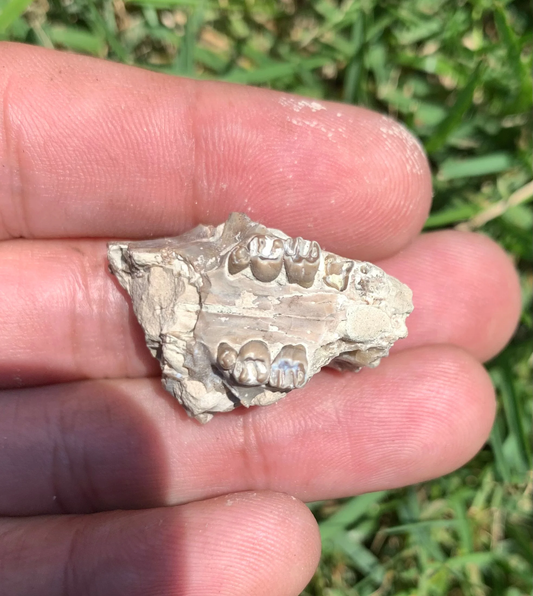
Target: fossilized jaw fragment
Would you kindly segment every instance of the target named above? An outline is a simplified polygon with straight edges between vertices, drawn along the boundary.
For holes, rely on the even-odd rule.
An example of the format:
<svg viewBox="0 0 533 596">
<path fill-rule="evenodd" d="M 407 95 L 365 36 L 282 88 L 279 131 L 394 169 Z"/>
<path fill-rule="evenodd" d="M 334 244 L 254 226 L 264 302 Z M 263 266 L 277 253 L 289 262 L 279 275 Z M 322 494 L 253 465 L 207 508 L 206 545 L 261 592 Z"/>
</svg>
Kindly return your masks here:
<svg viewBox="0 0 533 596">
<path fill-rule="evenodd" d="M 302 388 L 324 365 L 343 370 L 357 370 L 363 366 L 375 367 L 397 340 L 407 335 L 405 320 L 412 309 L 411 290 L 373 264 L 343 258 L 320 248 L 317 242 L 288 236 L 281 231 L 267 228 L 242 214 L 232 214 L 226 223 L 216 226 L 200 226 L 180 237 L 138 242 L 110 242 L 108 255 L 111 270 L 132 298 L 134 311 L 144 330 L 151 353 L 160 360 L 165 388 L 183 405 L 189 414 L 202 422 L 208 421 L 215 413 L 229 411 L 238 406 L 268 405 L 279 400 L 292 390 Z"/>
<path fill-rule="evenodd" d="M 285 253 L 284 262 L 288 283 L 296 283 L 305 288 L 310 288 L 313 284 L 317 272 L 320 264 L 320 257 L 321 253 L 320 248 L 317 242 L 304 240 L 300 237 L 286 240 L 285 245 Z"/>
</svg>

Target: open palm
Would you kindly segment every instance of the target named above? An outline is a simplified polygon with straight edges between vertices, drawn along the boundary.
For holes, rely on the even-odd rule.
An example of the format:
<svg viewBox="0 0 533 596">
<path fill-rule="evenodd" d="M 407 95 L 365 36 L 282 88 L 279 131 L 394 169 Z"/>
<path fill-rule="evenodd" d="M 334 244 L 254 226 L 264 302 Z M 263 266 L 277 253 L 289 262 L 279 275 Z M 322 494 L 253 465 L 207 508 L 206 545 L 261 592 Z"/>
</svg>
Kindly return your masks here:
<svg viewBox="0 0 533 596">
<path fill-rule="evenodd" d="M 386 117 L 357 107 L 318 102 L 259 89 L 173 78 L 96 60 L 11 44 L 0 44 L 0 436 L 0 591 L 1 595 L 286 596 L 298 594 L 312 574 L 321 550 L 316 523 L 302 502 L 401 486 L 445 474 L 468 460 L 484 444 L 494 417 L 492 384 L 480 363 L 497 353 L 512 334 L 519 311 L 518 282 L 508 258 L 493 242 L 479 235 L 449 231 L 418 235 L 431 205 L 430 171 L 420 146 L 402 127 Z M 326 249 L 351 258 L 370 260 L 413 288 L 415 310 L 408 320 L 409 334 L 377 368 L 356 374 L 326 371 L 274 406 L 222 414 L 205 426 L 198 425 L 160 386 L 158 363 L 150 356 L 126 296 L 106 267 L 106 239 L 177 235 L 198 223 L 221 223 L 231 211 L 244 211 L 256 220 L 295 236 L 313 237 Z"/>
</svg>

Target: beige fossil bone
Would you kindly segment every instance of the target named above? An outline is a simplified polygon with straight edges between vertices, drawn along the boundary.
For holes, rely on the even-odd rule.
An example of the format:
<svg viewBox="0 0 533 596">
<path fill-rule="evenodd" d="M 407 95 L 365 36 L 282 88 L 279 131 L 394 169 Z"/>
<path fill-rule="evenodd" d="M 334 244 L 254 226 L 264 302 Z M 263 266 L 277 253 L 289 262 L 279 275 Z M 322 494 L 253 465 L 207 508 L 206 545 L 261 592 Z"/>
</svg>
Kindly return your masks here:
<svg viewBox="0 0 533 596">
<path fill-rule="evenodd" d="M 395 341 L 407 335 L 405 319 L 412 310 L 412 294 L 409 288 L 371 263 L 349 260 L 320 249 L 317 243 L 299 238 L 293 239 L 282 232 L 251 221 L 246 215 L 233 213 L 225 223 L 215 227 L 201 225 L 178 237 L 136 242 L 121 241 L 109 243 L 108 254 L 111 270 L 131 296 L 134 311 L 144 330 L 148 349 L 160 360 L 164 386 L 185 408 L 189 414 L 202 422 L 208 421 L 215 413 L 229 411 L 238 406 L 266 405 L 276 402 L 293 389 L 302 387 L 324 366 L 345 370 L 357 370 L 363 366 L 375 367 L 388 352 Z"/>
</svg>

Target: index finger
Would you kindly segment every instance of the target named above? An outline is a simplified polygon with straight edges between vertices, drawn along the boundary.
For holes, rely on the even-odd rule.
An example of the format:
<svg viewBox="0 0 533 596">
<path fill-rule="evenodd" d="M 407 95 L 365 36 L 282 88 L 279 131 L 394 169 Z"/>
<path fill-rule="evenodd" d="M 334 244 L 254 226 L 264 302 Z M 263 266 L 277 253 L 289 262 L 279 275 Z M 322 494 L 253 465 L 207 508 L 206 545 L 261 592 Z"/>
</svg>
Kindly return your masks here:
<svg viewBox="0 0 533 596">
<path fill-rule="evenodd" d="M 286 233 L 305 236 L 306 230 L 330 250 L 365 259 L 388 256 L 407 243 L 422 227 L 430 202 L 430 176 L 425 156 L 417 141 L 397 122 L 366 109 L 324 102 L 248 87 L 175 78 L 98 60 L 14 44 L 0 44 L 0 237 L 143 237 L 175 235 L 198 223 L 219 223 L 231 211 L 243 211 L 262 223 L 283 229 Z"/>
</svg>

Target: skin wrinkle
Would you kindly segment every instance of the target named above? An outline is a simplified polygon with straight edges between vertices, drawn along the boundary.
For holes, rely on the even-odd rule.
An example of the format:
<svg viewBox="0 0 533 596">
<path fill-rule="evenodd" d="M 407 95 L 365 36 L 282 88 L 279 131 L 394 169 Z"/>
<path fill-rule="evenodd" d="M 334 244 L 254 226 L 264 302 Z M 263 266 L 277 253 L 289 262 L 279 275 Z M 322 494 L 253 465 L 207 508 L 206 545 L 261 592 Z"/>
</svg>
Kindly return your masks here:
<svg viewBox="0 0 533 596">
<path fill-rule="evenodd" d="M 72 281 L 71 292 L 71 299 L 72 308 L 66 310 L 71 312 L 69 339 L 70 337 L 70 351 L 76 368 L 83 371 L 85 367 L 83 356 L 81 352 L 81 347 L 85 339 L 82 323 L 83 318 L 78 315 L 85 310 L 83 305 L 79 306 L 87 298 L 86 304 L 91 311 L 91 290 L 92 286 L 88 281 L 85 261 L 82 248 L 77 250 L 71 259 L 67 264 L 69 276 Z"/>
<path fill-rule="evenodd" d="M 203 94 L 198 92 L 195 112 L 196 134 L 195 133 L 197 151 L 196 166 L 197 191 L 194 204 L 197 221 L 211 221 L 212 202 L 224 202 L 228 199 L 227 186 L 225 181 L 220 182 L 221 177 L 227 178 L 233 175 L 237 182 L 238 190 L 244 198 L 252 192 L 252 178 L 245 180 L 240 179 L 237 170 L 232 162 L 244 170 L 249 167 L 257 153 L 261 150 L 257 139 L 259 131 L 251 131 L 242 126 L 242 114 L 233 114 L 230 121 L 225 114 L 217 114 L 217 121 L 212 118 L 209 109 L 202 106 Z M 254 180 L 256 195 L 258 191 L 257 184 L 264 184 L 263 180 Z M 220 162 L 231 165 L 232 169 L 228 173 L 226 167 L 221 167 Z M 268 196 L 268 194 L 263 194 L 259 191 L 259 196 Z M 243 210 L 249 212 L 249 207 L 245 206 Z M 220 193 L 221 184 L 224 192 Z M 202 109 L 206 109 L 206 113 L 202 113 Z"/>
<path fill-rule="evenodd" d="M 130 328 L 131 324 L 131 320 L 134 316 L 131 305 L 128 301 L 127 305 L 128 311 L 128 316 L 121 317 L 120 331 L 118 335 L 120 339 L 121 345 L 116 347 L 121 355 L 123 376 L 128 377 L 135 377 L 136 375 L 132 363 L 133 358 L 131 357 L 133 351 L 131 339 L 131 333 Z M 104 292 L 103 302 L 106 306 L 113 303 L 113 298 L 107 298 Z"/>
<path fill-rule="evenodd" d="M 59 568 L 63 569 L 61 585 L 61 592 L 62 596 L 75 596 L 84 592 L 88 594 L 92 591 L 90 584 L 92 580 L 91 575 L 86 573 L 83 577 L 78 572 L 79 561 L 83 561 L 84 557 L 85 543 L 83 531 L 86 525 L 71 524 L 73 529 L 68 538 L 65 548 L 65 564 Z"/>
<path fill-rule="evenodd" d="M 54 493 L 56 500 L 60 498 L 60 494 L 65 496 L 61 498 L 60 504 L 63 513 L 69 513 L 73 510 L 71 503 L 78 501 L 82 503 L 84 508 L 91 512 L 91 508 L 85 494 L 85 492 L 78 480 L 82 477 L 85 470 L 81 469 L 81 474 L 77 474 L 82 458 L 73 457 L 70 442 L 75 435 L 70 428 L 71 424 L 70 420 L 71 416 L 69 409 L 62 407 L 52 423 L 51 424 L 56 438 L 57 449 L 54 453 L 53 476 L 54 476 L 53 485 L 57 492 Z M 65 491 L 64 487 L 71 484 L 71 491 Z"/>
<path fill-rule="evenodd" d="M 403 450 L 413 442 L 411 436 L 401 437 L 401 451 L 376 449 L 371 440 L 366 445 L 353 440 L 353 427 L 346 424 L 346 420 L 356 416 L 370 437 L 374 434 L 371 429 L 375 429 L 375 437 L 384 435 L 388 426 L 395 432 L 395 416 L 390 416 L 389 409 L 384 417 L 383 401 L 369 402 L 366 398 L 359 405 L 357 384 L 368 377 L 373 371 L 341 375 L 335 371 L 327 371 L 328 376 L 336 378 L 335 403 L 336 407 L 331 407 L 331 401 L 325 401 L 323 405 L 314 403 L 305 416 L 308 422 L 307 435 L 314 436 L 313 442 L 329 443 L 329 449 L 312 460 L 314 464 L 309 466 L 309 475 L 301 484 L 306 487 L 307 493 L 299 494 L 300 498 L 308 499 L 308 494 L 315 498 L 317 489 L 324 484 L 332 486 L 338 483 L 338 469 L 346 469 L 346 477 L 352 477 L 356 486 L 360 477 L 372 477 L 375 484 L 380 488 L 379 482 L 387 483 L 389 478 L 382 478 L 375 470 L 392 470 L 395 476 L 402 467 L 399 463 L 399 455 L 404 455 L 405 461 L 410 461 L 411 450 L 404 454 Z M 411 425 L 407 424 L 411 418 L 401 417 L 408 428 L 416 428 L 420 419 L 415 415 Z M 305 462 L 294 460 L 293 467 L 302 473 Z M 381 392 L 388 389 L 387 374 L 380 379 L 384 384 Z M 335 452 L 335 467 L 331 466 L 331 455 Z M 289 432 L 289 444 L 294 442 L 295 436 Z M 394 394 L 394 381 L 387 392 Z M 271 447 L 266 446 L 264 451 L 271 454 Z M 319 419 L 323 421 L 318 429 L 316 421 Z M 305 446 L 297 454 L 306 452 Z M 389 437 L 386 444 L 389 448 L 391 442 Z M 421 383 L 421 394 L 425 384 Z M 331 428 L 335 428 L 335 433 L 331 433 Z M 274 450 L 274 459 L 278 453 Z M 279 446 L 279 439 L 274 444 Z M 314 450 L 311 444 L 308 449 Z"/>
<path fill-rule="evenodd" d="M 361 460 L 361 456 L 366 459 L 369 456 L 365 452 L 360 450 L 361 446 L 359 446 L 359 457 L 352 461 L 350 465 L 345 466 L 345 469 L 356 470 L 363 473 L 364 476 L 367 470 L 361 470 L 359 464 Z M 374 470 L 374 476 L 375 474 L 375 470 L 384 468 L 387 469 L 387 465 L 383 465 L 383 461 L 379 462 L 382 465 L 377 465 L 378 461 L 374 461 L 374 458 L 371 458 L 371 460 L 366 462 L 367 465 L 364 467 L 368 467 L 370 473 L 370 469 Z M 394 465 L 390 465 L 388 468 L 395 473 L 397 473 L 399 469 L 403 469 L 401 465 L 399 466 L 396 458 L 398 454 L 395 453 L 393 460 Z M 420 453 L 424 454 L 423 453 L 423 445 L 415 450 L 411 450 L 411 454 L 414 454 L 415 461 L 420 462 Z M 364 412 L 365 418 L 371 419 L 372 405 L 365 402 L 365 408 Z M 387 419 L 383 420 L 379 417 L 379 424 L 382 426 L 378 429 L 381 435 L 383 433 L 383 424 Z M 335 437 L 338 444 L 346 446 L 346 442 L 343 442 L 342 437 Z M 338 404 L 340 409 L 342 409 L 344 416 L 346 416 L 346 411 L 341 404 Z M 383 460 L 383 452 L 379 452 L 379 460 Z M 421 377 L 422 389 L 422 393 L 424 386 L 424 377 Z M 346 396 L 343 401 L 344 401 L 348 404 L 350 398 Z M 418 418 L 414 417 L 416 418 L 415 422 L 419 422 Z M 344 427 L 344 423 L 340 428 L 342 430 Z M 436 420 L 441 420 L 440 415 Z M 378 421 L 375 421 L 375 424 L 378 425 Z M 379 473 L 375 478 L 379 478 Z M 326 484 L 328 483 L 322 482 L 320 484 Z M 348 460 L 342 459 L 343 462 Z M 318 412 L 314 412 L 315 416 Z M 430 416 L 429 420 L 433 420 Z M 270 452 L 268 449 L 267 451 L 269 454 Z M 429 392 L 431 395 L 432 391 Z M 381 413 L 379 409 L 378 412 Z M 275 457 L 275 454 L 272 456 Z M 346 457 L 346 454 L 343 455 Z M 426 379 L 425 383 L 427 383 Z"/>
<path fill-rule="evenodd" d="M 261 440 L 261 436 L 255 423 L 256 418 L 253 411 L 249 411 L 249 416 L 245 414 L 239 417 L 240 438 L 237 440 L 240 445 L 239 452 L 242 458 L 242 474 L 250 486 L 260 488 L 262 483 L 261 479 L 269 475 L 271 468 L 270 461 L 267 453 L 262 447 Z"/>
<path fill-rule="evenodd" d="M 61 446 L 60 441 L 56 441 L 52 435 L 50 439 L 52 443 L 52 447 L 50 465 L 50 474 L 49 474 L 51 489 L 51 498 L 53 502 L 54 509 L 59 513 L 64 514 L 69 513 L 69 507 L 62 498 L 62 482 L 60 479 L 63 475 L 63 468 L 64 462 L 61 456 Z M 52 428 L 57 425 L 52 425 L 48 411 L 46 413 L 46 422 L 47 428 L 54 429 Z"/>
<path fill-rule="evenodd" d="M 190 136 L 191 140 L 190 147 L 192 167 L 194 173 L 191 183 L 191 196 L 188 203 L 192 205 L 192 211 L 194 219 L 200 223 L 205 215 L 206 220 L 210 220 L 210 201 L 201 202 L 200 198 L 204 193 L 200 191 L 200 188 L 208 188 L 207 176 L 205 166 L 208 158 L 202 151 L 202 142 L 205 135 L 209 133 L 210 128 L 207 126 L 205 132 L 201 125 L 200 118 L 199 106 L 202 102 L 202 90 L 194 85 L 187 95 L 189 99 L 187 107 L 187 120 L 189 123 Z M 215 156 L 218 152 L 215 146 L 212 152 Z"/>
<path fill-rule="evenodd" d="M 4 137 L 5 159 L 2 166 L 8 170 L 7 174 L 8 182 L 10 189 L 7 200 L 11 199 L 13 206 L 13 212 L 18 220 L 18 231 L 16 223 L 12 232 L 7 225 L 2 209 L 0 207 L 0 222 L 2 227 L 0 229 L 4 229 L 9 237 L 15 238 L 24 236 L 28 234 L 28 219 L 25 206 L 26 202 L 23 191 L 21 161 L 19 153 L 20 149 L 13 132 L 13 128 L 10 107 L 10 99 L 15 80 L 16 74 L 8 71 L 6 75 L 7 81 L 4 88 L 3 93 L 0 93 L 0 100 L 2 103 L 2 123 L 3 132 L 0 128 L 0 137 Z"/>
<path fill-rule="evenodd" d="M 446 334 L 438 340 L 466 346 L 481 360 L 486 360 L 495 355 L 514 333 L 520 312 L 520 292 L 519 283 L 511 260 L 493 241 L 482 235 L 473 235 L 449 230 L 424 235 L 417 240 L 418 250 L 413 245 L 407 248 L 399 255 L 382 263 L 385 269 L 402 259 L 410 264 L 406 273 L 414 295 L 415 308 L 407 323 L 416 328 L 419 334 L 412 334 L 393 348 L 393 352 L 420 344 L 422 338 L 434 336 L 435 321 L 442 320 L 443 303 L 454 325 L 446 324 Z M 417 272 L 434 270 L 433 277 L 426 275 L 423 284 Z M 442 240 L 440 244 L 435 243 L 431 251 L 425 250 L 436 237 Z M 424 297 L 423 309 L 417 301 L 417 297 Z M 485 310 L 490 302 L 490 311 Z M 474 302 L 470 296 L 477 296 Z"/>
</svg>

